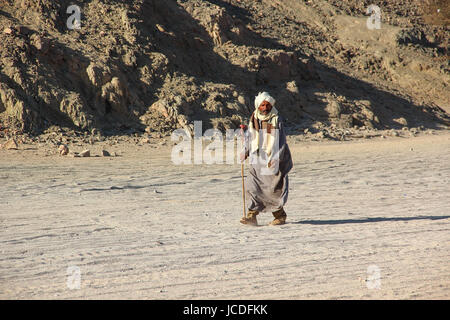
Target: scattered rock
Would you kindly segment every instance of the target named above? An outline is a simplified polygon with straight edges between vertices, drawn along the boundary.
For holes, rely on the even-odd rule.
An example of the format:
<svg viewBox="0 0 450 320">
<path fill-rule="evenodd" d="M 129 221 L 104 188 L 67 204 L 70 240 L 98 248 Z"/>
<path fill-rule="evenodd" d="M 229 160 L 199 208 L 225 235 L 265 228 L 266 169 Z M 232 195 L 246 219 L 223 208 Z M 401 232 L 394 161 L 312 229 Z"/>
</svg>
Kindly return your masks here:
<svg viewBox="0 0 450 320">
<path fill-rule="evenodd" d="M 154 25 L 157 27 L 158 31 L 163 32 L 161 33 L 165 33 L 166 32 L 163 26 L 159 24 Z"/>
<path fill-rule="evenodd" d="M 6 27 L 3 31 L 5 34 L 11 35 L 15 32 L 14 31 L 12 28 L 8 27 Z"/>
<path fill-rule="evenodd" d="M 59 153 L 59 154 L 63 156 L 68 154 L 69 153 L 69 149 L 67 145 L 63 144 L 61 144 L 58 149 Z"/>
<path fill-rule="evenodd" d="M 331 118 L 339 118 L 341 114 L 342 109 L 340 105 L 337 101 L 331 100 L 333 101 L 329 101 L 327 105 L 326 110 Z"/>
<path fill-rule="evenodd" d="M 353 127 L 354 125 L 353 120 L 353 116 L 350 114 L 341 114 L 338 122 L 337 123 L 338 127 L 344 129 L 348 129 Z"/>
<path fill-rule="evenodd" d="M 81 152 L 80 151 L 80 155 L 79 153 L 80 157 L 90 157 L 90 150 L 87 149 Z"/>
<path fill-rule="evenodd" d="M 408 124 L 407 120 L 403 117 L 399 117 L 401 118 L 393 119 L 393 121 L 405 127 L 409 126 L 408 125 Z"/>
<path fill-rule="evenodd" d="M 108 157 L 112 155 L 106 150 L 102 150 L 102 154 L 104 157 Z"/>
<path fill-rule="evenodd" d="M 47 54 L 50 48 L 50 43 L 49 39 L 48 39 L 36 34 L 34 34 L 30 37 L 30 41 L 33 46 L 42 54 Z"/>
<path fill-rule="evenodd" d="M 326 136 L 325 132 L 321 131 L 317 133 L 316 136 L 316 137 L 320 139 L 324 139 Z"/>
<path fill-rule="evenodd" d="M 3 146 L 3 149 L 8 150 L 18 150 L 18 145 L 14 139 L 12 139 L 8 140 Z"/>
<path fill-rule="evenodd" d="M 364 123 L 365 128 L 370 129 L 374 129 L 375 127 L 371 120 L 365 120 Z"/>
</svg>

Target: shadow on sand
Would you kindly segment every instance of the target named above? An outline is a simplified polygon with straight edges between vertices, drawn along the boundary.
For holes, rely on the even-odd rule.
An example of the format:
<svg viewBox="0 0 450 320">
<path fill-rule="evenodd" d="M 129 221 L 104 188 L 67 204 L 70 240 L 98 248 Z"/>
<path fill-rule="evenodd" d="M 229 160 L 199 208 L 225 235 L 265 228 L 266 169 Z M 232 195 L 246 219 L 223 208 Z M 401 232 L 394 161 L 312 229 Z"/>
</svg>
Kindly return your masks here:
<svg viewBox="0 0 450 320">
<path fill-rule="evenodd" d="M 450 219 L 450 216 L 419 216 L 415 217 L 379 217 L 359 219 L 352 219 L 330 220 L 304 220 L 290 223 L 295 224 L 299 224 L 322 225 L 326 225 L 347 224 L 371 223 L 378 222 L 386 222 L 395 221 L 393 222 L 403 221 L 428 220 L 435 220 Z"/>
</svg>

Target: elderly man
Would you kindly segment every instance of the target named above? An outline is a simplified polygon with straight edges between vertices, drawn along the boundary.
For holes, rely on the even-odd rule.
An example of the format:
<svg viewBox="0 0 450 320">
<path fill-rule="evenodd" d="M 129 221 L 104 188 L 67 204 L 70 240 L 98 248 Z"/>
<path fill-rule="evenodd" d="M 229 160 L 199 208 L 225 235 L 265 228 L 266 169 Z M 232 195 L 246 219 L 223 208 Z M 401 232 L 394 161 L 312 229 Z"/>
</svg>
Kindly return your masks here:
<svg viewBox="0 0 450 320">
<path fill-rule="evenodd" d="M 250 156 L 250 169 L 245 182 L 246 190 L 246 198 L 250 200 L 248 206 L 247 216 L 241 219 L 240 223 L 257 226 L 257 216 L 260 212 L 271 209 L 274 219 L 269 225 L 281 225 L 285 223 L 287 215 L 283 208 L 288 198 L 288 172 L 292 169 L 293 165 L 290 151 L 286 141 L 286 137 L 283 125 L 283 120 L 275 107 L 275 99 L 266 92 L 258 93 L 258 95 L 255 100 L 255 110 L 251 115 L 244 152 L 241 156 L 241 162 Z"/>
</svg>

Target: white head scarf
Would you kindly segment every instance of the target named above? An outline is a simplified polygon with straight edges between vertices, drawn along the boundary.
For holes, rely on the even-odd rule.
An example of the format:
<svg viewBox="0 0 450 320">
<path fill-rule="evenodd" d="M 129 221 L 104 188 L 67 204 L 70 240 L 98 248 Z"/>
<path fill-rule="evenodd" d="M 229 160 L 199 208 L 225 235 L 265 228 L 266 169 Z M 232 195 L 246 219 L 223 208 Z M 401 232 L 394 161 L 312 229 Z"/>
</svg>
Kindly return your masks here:
<svg viewBox="0 0 450 320">
<path fill-rule="evenodd" d="M 255 108 L 257 109 L 263 101 L 266 101 L 269 102 L 274 108 L 276 100 L 267 92 L 260 92 L 255 98 Z"/>
<path fill-rule="evenodd" d="M 278 110 L 274 107 L 276 100 L 267 92 L 260 92 L 255 98 L 255 115 L 259 120 L 268 121 L 275 127 L 277 127 L 278 114 Z M 267 115 L 263 115 L 258 109 L 260 105 L 263 101 L 267 101 L 268 102 L 272 105 L 272 109 L 271 110 Z M 273 119 L 275 121 L 270 121 Z"/>
</svg>

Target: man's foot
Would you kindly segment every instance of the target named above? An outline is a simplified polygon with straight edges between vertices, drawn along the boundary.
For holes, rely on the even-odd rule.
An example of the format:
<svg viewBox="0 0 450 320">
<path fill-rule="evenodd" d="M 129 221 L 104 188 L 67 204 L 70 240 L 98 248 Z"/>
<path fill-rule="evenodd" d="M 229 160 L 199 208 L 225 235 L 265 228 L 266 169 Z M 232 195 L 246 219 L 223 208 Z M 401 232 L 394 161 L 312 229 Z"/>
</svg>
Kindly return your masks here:
<svg viewBox="0 0 450 320">
<path fill-rule="evenodd" d="M 247 225 L 257 226 L 257 221 L 256 217 L 252 217 L 250 218 L 246 217 L 244 218 L 245 217 L 241 218 L 240 222 L 243 224 L 249 224 Z"/>
<path fill-rule="evenodd" d="M 285 224 L 286 218 L 275 218 L 274 220 L 269 223 L 269 225 L 281 225 Z"/>
<path fill-rule="evenodd" d="M 257 222 L 256 215 L 259 213 L 256 211 L 249 211 L 246 217 L 241 218 L 240 222 L 243 224 L 251 225 L 253 226 L 257 226 Z"/>
<path fill-rule="evenodd" d="M 287 216 L 283 208 L 280 209 L 272 213 L 275 218 L 272 222 L 269 223 L 269 225 L 281 225 L 285 224 Z"/>
</svg>

